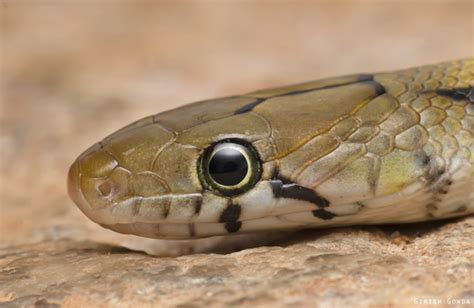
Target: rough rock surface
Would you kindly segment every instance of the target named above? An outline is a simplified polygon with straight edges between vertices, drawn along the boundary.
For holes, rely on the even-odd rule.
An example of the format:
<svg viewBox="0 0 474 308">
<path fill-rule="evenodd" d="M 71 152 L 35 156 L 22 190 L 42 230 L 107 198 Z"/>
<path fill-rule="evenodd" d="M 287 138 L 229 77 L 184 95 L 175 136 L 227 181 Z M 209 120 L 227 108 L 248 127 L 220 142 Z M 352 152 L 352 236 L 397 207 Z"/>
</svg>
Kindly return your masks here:
<svg viewBox="0 0 474 308">
<path fill-rule="evenodd" d="M 2 0 L 0 8 L 0 306 L 74 307 L 81 306 L 272 306 L 412 305 L 439 304 L 447 306 L 473 304 L 474 217 L 445 222 L 385 227 L 365 227 L 206 239 L 195 241 L 158 241 L 117 234 L 99 227 L 85 218 L 66 196 L 65 181 L 68 166 L 81 151 L 107 134 L 136 119 L 192 101 L 335 75 L 386 70 L 474 56 L 473 2 L 469 0 L 428 2 L 424 1 L 260 2 L 175 1 L 159 3 L 148 1 L 52 1 Z"/>
<path fill-rule="evenodd" d="M 83 304 L 108 305 L 124 304 L 133 306 L 158 304 L 181 307 L 238 305 L 253 306 L 273 304 L 271 306 L 313 306 L 317 303 L 322 306 L 345 305 L 355 303 L 360 306 L 385 304 L 412 305 L 424 300 L 442 300 L 446 305 L 455 301 L 473 302 L 472 277 L 474 218 L 469 218 L 446 224 L 437 224 L 427 229 L 426 224 L 408 228 L 422 233 L 400 236 L 392 236 L 378 228 L 332 230 L 294 234 L 291 240 L 281 240 L 273 246 L 246 249 L 241 251 L 222 255 L 209 253 L 175 257 L 155 257 L 116 246 L 87 241 L 65 239 L 11 247 L 0 250 L 0 271 L 1 300 L 13 305 L 33 305 L 42 306 L 60 304 L 67 306 Z"/>
</svg>

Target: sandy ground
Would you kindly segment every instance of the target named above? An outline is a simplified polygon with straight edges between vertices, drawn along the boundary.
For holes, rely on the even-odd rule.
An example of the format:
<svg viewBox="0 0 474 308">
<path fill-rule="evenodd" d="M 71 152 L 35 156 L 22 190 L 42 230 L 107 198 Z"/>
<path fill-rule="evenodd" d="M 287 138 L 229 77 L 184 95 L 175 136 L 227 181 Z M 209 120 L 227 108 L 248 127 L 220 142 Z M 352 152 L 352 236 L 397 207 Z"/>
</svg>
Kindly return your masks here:
<svg viewBox="0 0 474 308">
<path fill-rule="evenodd" d="M 43 243 L 63 249 L 65 240 L 120 245 L 161 255 L 187 254 L 212 249 L 215 241 L 206 240 L 192 243 L 153 241 L 113 233 L 90 222 L 67 197 L 65 185 L 67 168 L 80 152 L 109 133 L 136 119 L 197 100 L 240 93 L 261 88 L 343 74 L 390 70 L 474 56 L 474 5 L 472 1 L 200 1 L 43 1 L 4 1 L 0 2 L 1 51 L 0 142 L 0 249 L 18 252 L 41 248 Z M 22 294 L 4 289 L 0 299 L 7 302 L 20 298 Z M 385 302 L 393 303 L 394 294 L 388 294 Z M 472 218 L 453 224 L 473 224 Z M 384 303 L 384 297 L 372 303 Z M 262 304 L 273 303 L 270 298 Z"/>
</svg>

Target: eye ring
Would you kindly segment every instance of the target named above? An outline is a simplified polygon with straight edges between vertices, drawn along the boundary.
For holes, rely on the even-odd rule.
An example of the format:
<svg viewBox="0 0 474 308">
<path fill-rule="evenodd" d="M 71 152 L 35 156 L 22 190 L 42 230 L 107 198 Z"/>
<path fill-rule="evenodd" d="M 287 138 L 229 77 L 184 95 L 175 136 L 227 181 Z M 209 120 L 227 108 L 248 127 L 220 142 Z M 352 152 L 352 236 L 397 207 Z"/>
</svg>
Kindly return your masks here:
<svg viewBox="0 0 474 308">
<path fill-rule="evenodd" d="M 199 164 L 199 174 L 201 182 L 204 187 L 220 195 L 229 196 L 237 195 L 247 191 L 257 183 L 261 175 L 261 163 L 257 152 L 251 144 L 243 140 L 237 139 L 226 139 L 212 145 L 206 149 L 201 157 Z"/>
</svg>

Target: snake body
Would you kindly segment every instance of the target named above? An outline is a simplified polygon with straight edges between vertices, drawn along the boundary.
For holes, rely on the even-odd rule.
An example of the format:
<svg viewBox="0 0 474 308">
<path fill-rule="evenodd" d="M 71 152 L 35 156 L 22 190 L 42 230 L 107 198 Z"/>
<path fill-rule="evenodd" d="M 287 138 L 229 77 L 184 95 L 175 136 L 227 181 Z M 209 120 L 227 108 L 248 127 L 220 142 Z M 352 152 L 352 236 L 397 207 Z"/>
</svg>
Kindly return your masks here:
<svg viewBox="0 0 474 308">
<path fill-rule="evenodd" d="M 90 148 L 75 160 L 69 171 L 68 190 L 73 200 L 89 218 L 107 228 L 120 232 L 155 238 L 195 238 L 243 232 L 367 224 L 406 223 L 474 214 L 474 58 L 391 72 L 343 76 L 198 102 L 141 119 L 112 134 Z"/>
</svg>

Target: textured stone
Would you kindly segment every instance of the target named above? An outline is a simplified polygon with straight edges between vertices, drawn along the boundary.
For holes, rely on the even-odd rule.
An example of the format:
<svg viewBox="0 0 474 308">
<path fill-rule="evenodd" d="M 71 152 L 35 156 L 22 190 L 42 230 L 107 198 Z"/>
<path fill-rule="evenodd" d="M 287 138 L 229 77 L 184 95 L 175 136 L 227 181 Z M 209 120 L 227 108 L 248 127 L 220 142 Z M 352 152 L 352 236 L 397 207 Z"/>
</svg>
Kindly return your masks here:
<svg viewBox="0 0 474 308">
<path fill-rule="evenodd" d="M 73 306 L 89 304 L 110 306 L 120 303 L 130 306 L 149 305 L 189 307 L 243 305 L 248 306 L 269 305 L 273 307 L 325 305 L 414 305 L 419 299 L 441 299 L 447 304 L 448 299 L 462 299 L 472 302 L 472 277 L 474 217 L 448 223 L 421 224 L 402 227 L 375 227 L 299 232 L 283 236 L 273 244 L 226 254 L 215 254 L 216 246 L 205 253 L 176 257 L 155 257 L 121 247 L 93 242 L 61 239 L 0 249 L 0 300 L 14 306 L 30 306 L 43 304 Z"/>
</svg>

